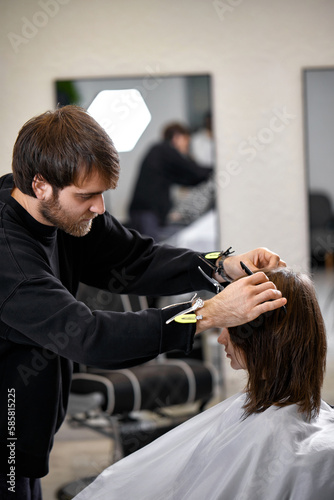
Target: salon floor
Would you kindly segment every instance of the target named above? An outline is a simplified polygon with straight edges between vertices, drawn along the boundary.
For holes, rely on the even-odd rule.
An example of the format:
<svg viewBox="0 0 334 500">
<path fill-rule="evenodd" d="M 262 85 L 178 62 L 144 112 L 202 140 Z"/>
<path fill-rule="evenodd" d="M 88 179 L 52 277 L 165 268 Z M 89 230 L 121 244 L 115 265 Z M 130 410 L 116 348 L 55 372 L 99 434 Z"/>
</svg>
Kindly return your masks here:
<svg viewBox="0 0 334 500">
<path fill-rule="evenodd" d="M 81 428 L 73 429 L 65 422 L 56 437 L 50 460 L 50 472 L 47 477 L 42 479 L 43 500 L 57 500 L 57 491 L 64 485 L 88 476 L 95 476 L 110 464 L 112 453 L 112 441 L 92 430 Z M 314 274 L 313 278 L 315 283 L 319 301 L 326 323 L 328 339 L 328 348 L 327 371 L 323 391 L 323 399 L 334 406 L 334 271 L 322 270 Z M 233 371 L 226 362 L 222 349 L 221 354 L 225 384 L 225 392 L 226 398 L 243 388 L 245 379 L 243 373 Z"/>
</svg>

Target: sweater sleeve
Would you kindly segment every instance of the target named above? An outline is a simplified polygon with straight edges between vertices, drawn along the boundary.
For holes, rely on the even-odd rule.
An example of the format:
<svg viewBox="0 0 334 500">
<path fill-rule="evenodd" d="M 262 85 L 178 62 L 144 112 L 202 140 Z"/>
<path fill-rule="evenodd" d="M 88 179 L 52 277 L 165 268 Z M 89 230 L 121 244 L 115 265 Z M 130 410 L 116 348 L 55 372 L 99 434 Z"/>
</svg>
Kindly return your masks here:
<svg viewBox="0 0 334 500">
<path fill-rule="evenodd" d="M 176 295 L 194 291 L 205 290 L 214 292 L 214 288 L 202 275 L 198 269 L 200 265 L 209 276 L 213 273 L 209 265 L 200 258 L 200 254 L 190 250 L 157 244 L 150 238 L 141 236 L 135 231 L 126 229 L 115 219 L 109 215 L 94 220 L 95 227 L 87 237 L 79 239 L 78 243 L 83 245 L 75 252 L 83 257 L 80 266 L 80 281 L 88 285 L 118 293 L 158 296 Z"/>
<path fill-rule="evenodd" d="M 196 185 L 208 179 L 214 170 L 208 167 L 204 167 L 195 162 L 192 158 L 186 155 L 182 155 L 178 150 L 166 143 L 161 144 L 161 151 L 157 148 L 158 153 L 163 156 L 164 172 L 170 181 L 176 184 L 188 186 L 191 185 Z M 153 159 L 150 161 L 154 161 L 154 157 Z"/>
<path fill-rule="evenodd" d="M 190 303 L 172 306 L 167 309 L 150 309 L 134 313 L 130 312 L 122 313 L 107 311 L 92 311 L 84 304 L 76 300 L 63 286 L 59 280 L 43 277 L 23 282 L 4 304 L 1 317 L 3 323 L 7 326 L 6 339 L 16 343 L 42 347 L 47 360 L 50 352 L 83 364 L 103 368 L 113 369 L 135 365 L 152 359 L 161 353 L 173 349 L 180 349 L 187 353 L 191 350 L 195 331 L 195 324 L 181 325 L 175 322 L 166 325 L 166 320 L 190 305 Z M 33 290 L 34 300 L 33 305 L 31 299 Z"/>
</svg>

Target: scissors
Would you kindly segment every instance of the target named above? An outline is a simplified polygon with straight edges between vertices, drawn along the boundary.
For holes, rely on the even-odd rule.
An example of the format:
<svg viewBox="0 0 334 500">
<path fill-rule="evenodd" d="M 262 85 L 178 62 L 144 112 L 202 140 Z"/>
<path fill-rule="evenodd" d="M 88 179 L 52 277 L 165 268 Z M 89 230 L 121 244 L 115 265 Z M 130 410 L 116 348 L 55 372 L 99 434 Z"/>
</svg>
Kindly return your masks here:
<svg viewBox="0 0 334 500">
<path fill-rule="evenodd" d="M 210 277 L 204 272 L 200 266 L 198 266 L 198 268 L 199 270 L 206 279 L 215 286 L 217 294 L 224 290 L 224 286 L 215 279 Z"/>
</svg>

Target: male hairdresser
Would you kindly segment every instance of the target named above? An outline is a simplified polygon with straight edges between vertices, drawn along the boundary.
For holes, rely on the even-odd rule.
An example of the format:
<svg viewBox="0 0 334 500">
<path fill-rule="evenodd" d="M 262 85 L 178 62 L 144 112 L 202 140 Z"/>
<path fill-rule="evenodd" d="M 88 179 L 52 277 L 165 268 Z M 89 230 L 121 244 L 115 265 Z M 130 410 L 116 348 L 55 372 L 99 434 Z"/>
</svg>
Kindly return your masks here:
<svg viewBox="0 0 334 500">
<path fill-rule="evenodd" d="M 13 150 L 13 173 L 0 178 L 0 378 L 1 382 L 0 491 L 0 498 L 41 499 L 39 478 L 48 474 L 48 460 L 54 437 L 65 416 L 70 387 L 73 362 L 108 369 L 118 369 L 145 362 L 168 350 L 179 349 L 187 353 L 191 350 L 194 335 L 208 328 L 242 324 L 265 312 L 282 306 L 286 301 L 261 271 L 228 286 L 205 302 L 195 301 L 162 309 L 150 309 L 135 313 L 92 311 L 75 298 L 79 282 L 111 292 L 156 296 L 203 290 L 216 291 L 209 279 L 212 275 L 226 286 L 228 280 L 244 275 L 238 262 L 242 259 L 252 270 L 285 265 L 276 254 L 261 248 L 238 257 L 225 255 L 206 259 L 192 251 L 162 246 L 132 230 L 126 229 L 104 209 L 103 192 L 116 187 L 119 174 L 118 156 L 110 139 L 101 127 L 81 108 L 67 106 L 52 112 L 47 112 L 28 121 L 20 131 Z M 190 307 L 195 318 L 193 323 L 178 322 L 177 318 Z M 220 274 L 213 272 L 221 261 Z M 205 276 L 199 272 L 198 265 L 203 268 Z"/>
</svg>

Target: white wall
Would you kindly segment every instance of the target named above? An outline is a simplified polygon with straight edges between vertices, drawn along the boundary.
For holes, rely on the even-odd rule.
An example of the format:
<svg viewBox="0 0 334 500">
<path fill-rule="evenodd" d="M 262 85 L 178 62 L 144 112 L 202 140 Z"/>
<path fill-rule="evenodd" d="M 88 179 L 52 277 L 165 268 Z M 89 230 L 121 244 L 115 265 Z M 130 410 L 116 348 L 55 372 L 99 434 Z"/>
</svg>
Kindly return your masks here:
<svg viewBox="0 0 334 500">
<path fill-rule="evenodd" d="M 54 106 L 53 81 L 58 78 L 93 76 L 118 76 L 151 74 L 210 73 L 213 77 L 215 124 L 217 146 L 220 228 L 223 248 L 232 244 L 238 252 L 260 245 L 268 246 L 277 251 L 293 266 L 306 268 L 308 259 L 307 240 L 306 184 L 304 163 L 302 90 L 301 71 L 302 67 L 332 65 L 334 60 L 334 2 L 327 0 L 169 0 L 37 0 L 2 0 L 0 22 L 2 36 L 0 40 L 1 93 L 0 173 L 9 172 L 12 146 L 21 125 L 29 118 Z"/>
</svg>

